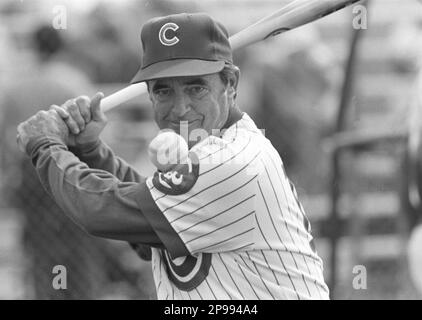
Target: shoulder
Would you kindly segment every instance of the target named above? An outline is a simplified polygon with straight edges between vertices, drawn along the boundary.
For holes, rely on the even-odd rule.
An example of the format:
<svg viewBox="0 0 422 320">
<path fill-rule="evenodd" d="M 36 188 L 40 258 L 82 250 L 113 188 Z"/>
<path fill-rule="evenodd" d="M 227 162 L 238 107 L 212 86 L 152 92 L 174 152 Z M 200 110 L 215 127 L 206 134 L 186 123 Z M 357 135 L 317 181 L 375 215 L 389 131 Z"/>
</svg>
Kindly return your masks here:
<svg viewBox="0 0 422 320">
<path fill-rule="evenodd" d="M 258 129 L 250 117 L 245 113 L 243 113 L 242 119 L 237 122 L 228 128 L 220 131 L 216 135 L 212 135 L 202 141 L 193 147 L 192 151 L 196 153 L 201 161 L 210 159 L 214 155 L 229 155 L 230 152 L 237 154 L 252 151 L 250 150 L 259 148 L 261 140 L 263 136 L 262 132 Z"/>
<path fill-rule="evenodd" d="M 192 151 L 197 155 L 200 166 L 200 172 L 204 172 L 211 169 L 224 168 L 239 169 L 247 164 L 260 153 L 260 137 L 243 126 L 240 121 L 218 136 L 210 136 L 199 144 L 192 148 Z"/>
</svg>

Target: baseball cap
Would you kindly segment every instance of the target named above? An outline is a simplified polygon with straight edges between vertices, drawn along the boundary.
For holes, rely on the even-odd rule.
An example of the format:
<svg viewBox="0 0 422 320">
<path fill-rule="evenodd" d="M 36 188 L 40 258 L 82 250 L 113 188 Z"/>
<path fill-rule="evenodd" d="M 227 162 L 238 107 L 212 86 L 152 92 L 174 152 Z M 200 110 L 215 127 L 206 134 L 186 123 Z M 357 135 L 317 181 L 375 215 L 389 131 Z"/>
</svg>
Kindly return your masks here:
<svg viewBox="0 0 422 320">
<path fill-rule="evenodd" d="M 204 13 L 182 13 L 162 17 L 154 18 L 148 21 L 143 27 L 141 33 L 141 39 L 143 51 L 142 63 L 140 69 L 130 83 L 136 83 L 148 80 L 162 78 L 184 76 L 202 75 L 214 73 L 221 71 L 226 63 L 232 63 L 232 52 L 228 38 L 228 33 L 224 26 Z"/>
</svg>

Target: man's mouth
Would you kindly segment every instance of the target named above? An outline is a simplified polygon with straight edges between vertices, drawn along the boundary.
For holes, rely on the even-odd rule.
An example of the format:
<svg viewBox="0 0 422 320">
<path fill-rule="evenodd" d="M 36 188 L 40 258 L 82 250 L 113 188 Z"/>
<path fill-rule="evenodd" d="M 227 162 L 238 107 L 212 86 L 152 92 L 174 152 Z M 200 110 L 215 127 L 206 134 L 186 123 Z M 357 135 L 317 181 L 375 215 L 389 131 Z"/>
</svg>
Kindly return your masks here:
<svg viewBox="0 0 422 320">
<path fill-rule="evenodd" d="M 176 127 L 180 127 L 187 126 L 189 127 L 196 123 L 202 121 L 198 119 L 194 119 L 196 120 L 186 121 L 188 120 L 175 121 L 171 121 L 169 122 L 171 126 Z"/>
</svg>

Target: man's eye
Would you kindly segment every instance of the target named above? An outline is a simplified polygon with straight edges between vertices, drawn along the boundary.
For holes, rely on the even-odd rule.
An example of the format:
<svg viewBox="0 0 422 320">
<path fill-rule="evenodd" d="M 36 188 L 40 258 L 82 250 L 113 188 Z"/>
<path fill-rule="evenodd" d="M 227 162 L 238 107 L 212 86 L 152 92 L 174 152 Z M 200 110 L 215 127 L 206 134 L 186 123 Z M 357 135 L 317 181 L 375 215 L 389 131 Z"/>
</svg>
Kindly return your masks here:
<svg viewBox="0 0 422 320">
<path fill-rule="evenodd" d="M 158 98 L 165 98 L 169 96 L 170 96 L 171 92 L 172 91 L 168 88 L 162 88 L 164 89 L 160 89 L 154 90 L 154 95 Z"/>
<path fill-rule="evenodd" d="M 188 91 L 190 95 L 194 97 L 199 98 L 205 95 L 208 91 L 209 90 L 205 87 L 201 86 L 191 86 L 193 87 L 189 87 Z"/>
</svg>

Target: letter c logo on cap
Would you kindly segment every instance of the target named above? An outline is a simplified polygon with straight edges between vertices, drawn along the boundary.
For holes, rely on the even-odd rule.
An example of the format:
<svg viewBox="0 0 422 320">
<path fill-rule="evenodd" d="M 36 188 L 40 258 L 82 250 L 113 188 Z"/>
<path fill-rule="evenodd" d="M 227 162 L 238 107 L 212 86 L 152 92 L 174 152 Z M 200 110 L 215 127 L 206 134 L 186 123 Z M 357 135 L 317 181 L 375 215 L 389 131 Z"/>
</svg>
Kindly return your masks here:
<svg viewBox="0 0 422 320">
<path fill-rule="evenodd" d="M 168 29 L 175 31 L 179 29 L 179 27 L 177 24 L 173 23 L 169 22 L 171 23 L 167 23 L 162 26 L 159 32 L 159 39 L 161 43 L 165 46 L 172 46 L 178 43 L 180 39 L 175 36 L 171 38 L 172 39 L 167 38 L 166 33 Z"/>
</svg>

